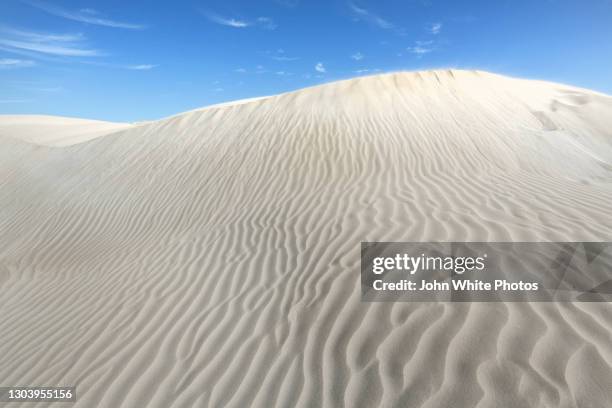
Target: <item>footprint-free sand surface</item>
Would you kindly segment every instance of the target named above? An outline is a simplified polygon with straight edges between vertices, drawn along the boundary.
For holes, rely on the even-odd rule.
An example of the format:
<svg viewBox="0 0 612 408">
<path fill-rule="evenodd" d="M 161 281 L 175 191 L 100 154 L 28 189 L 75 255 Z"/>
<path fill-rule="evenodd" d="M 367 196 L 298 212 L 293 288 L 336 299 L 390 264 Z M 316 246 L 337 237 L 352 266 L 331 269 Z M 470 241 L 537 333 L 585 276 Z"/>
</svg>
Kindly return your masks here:
<svg viewBox="0 0 612 408">
<path fill-rule="evenodd" d="M 121 130 L 130 128 L 133 125 L 121 123 L 115 123 L 93 120 L 42 115 L 0 115 L 0 137 L 13 137 L 28 142 L 48 146 L 65 146 L 83 142 Z"/>
<path fill-rule="evenodd" d="M 360 301 L 360 241 L 612 241 L 612 97 L 561 84 L 515 79 L 478 71 L 443 70 L 357 78 L 251 101 L 208 108 L 137 126 L 35 117 L 0 117 L 0 385 L 77 386 L 77 407 L 549 407 L 609 407 L 612 400 L 612 305 L 607 303 L 365 303 Z"/>
</svg>

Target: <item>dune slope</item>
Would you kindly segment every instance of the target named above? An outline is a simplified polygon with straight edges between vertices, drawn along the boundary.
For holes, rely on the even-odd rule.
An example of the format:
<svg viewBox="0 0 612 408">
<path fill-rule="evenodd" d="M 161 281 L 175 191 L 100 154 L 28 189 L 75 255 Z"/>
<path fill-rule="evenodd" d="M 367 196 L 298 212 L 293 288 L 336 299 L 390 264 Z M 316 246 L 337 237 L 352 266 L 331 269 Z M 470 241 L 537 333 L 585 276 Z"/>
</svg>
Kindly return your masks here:
<svg viewBox="0 0 612 408">
<path fill-rule="evenodd" d="M 274 407 L 375 407 L 604 407 L 612 400 L 612 308 L 611 304 L 545 303 L 360 303 L 359 250 L 361 241 L 469 241 L 612 240 L 612 97 L 560 84 L 514 79 L 482 72 L 456 70 L 389 74 L 338 82 L 250 102 L 195 111 L 61 148 L 41 147 L 16 134 L 0 133 L 0 360 L 1 385 L 77 385 L 77 407 Z"/>
<path fill-rule="evenodd" d="M 0 137 L 13 137 L 30 143 L 47 146 L 66 146 L 87 141 L 92 139 L 110 134 L 114 132 L 130 128 L 130 124 L 106 122 L 102 121 L 73 118 L 49 116 L 43 115 L 0 115 Z"/>
</svg>

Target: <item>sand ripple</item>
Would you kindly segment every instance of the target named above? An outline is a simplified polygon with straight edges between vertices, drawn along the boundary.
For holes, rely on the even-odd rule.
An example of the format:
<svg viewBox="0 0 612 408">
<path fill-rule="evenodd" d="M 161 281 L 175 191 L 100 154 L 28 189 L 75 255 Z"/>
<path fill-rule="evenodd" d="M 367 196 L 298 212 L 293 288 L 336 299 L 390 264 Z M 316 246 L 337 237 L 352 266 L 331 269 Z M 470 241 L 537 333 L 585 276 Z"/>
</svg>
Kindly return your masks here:
<svg viewBox="0 0 612 408">
<path fill-rule="evenodd" d="M 609 304 L 502 303 L 480 304 L 416 303 L 361 303 L 359 293 L 359 242 L 364 241 L 409 241 L 610 240 L 612 236 L 612 98 L 564 85 L 512 79 L 481 72 L 433 71 L 382 75 L 345 81 L 239 104 L 214 107 L 132 127 L 86 142 L 63 147 L 42 147 L 16 133 L 0 137 L 0 385 L 77 385 L 77 407 L 246 407 L 318 407 L 606 407 L 612 398 L 612 310 Z"/>
</svg>

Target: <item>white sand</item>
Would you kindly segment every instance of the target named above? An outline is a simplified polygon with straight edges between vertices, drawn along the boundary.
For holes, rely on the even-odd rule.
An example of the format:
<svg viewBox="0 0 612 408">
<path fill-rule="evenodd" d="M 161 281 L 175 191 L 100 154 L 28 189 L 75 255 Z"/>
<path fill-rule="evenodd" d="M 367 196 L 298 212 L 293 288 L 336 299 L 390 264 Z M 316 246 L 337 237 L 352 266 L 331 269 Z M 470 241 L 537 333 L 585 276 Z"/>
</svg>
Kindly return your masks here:
<svg viewBox="0 0 612 408">
<path fill-rule="evenodd" d="M 11 137 L 31 143 L 40 145 L 51 146 L 65 146 L 84 142 L 98 137 L 103 136 L 132 127 L 132 125 L 124 123 L 116 123 L 93 120 L 82 119 L 41 115 L 0 115 L 0 137 Z"/>
<path fill-rule="evenodd" d="M 482 72 L 434 71 L 390 74 L 338 82 L 241 104 L 205 109 L 135 127 L 64 148 L 43 147 L 27 142 L 57 144 L 77 140 L 78 131 L 66 136 L 36 132 L 34 126 L 0 132 L 0 385 L 78 385 L 78 407 L 319 407 L 358 406 L 443 407 L 607 407 L 612 399 L 612 305 L 605 303 L 474 303 L 360 303 L 359 241 L 612 240 L 612 97 L 559 84 L 513 79 Z"/>
</svg>

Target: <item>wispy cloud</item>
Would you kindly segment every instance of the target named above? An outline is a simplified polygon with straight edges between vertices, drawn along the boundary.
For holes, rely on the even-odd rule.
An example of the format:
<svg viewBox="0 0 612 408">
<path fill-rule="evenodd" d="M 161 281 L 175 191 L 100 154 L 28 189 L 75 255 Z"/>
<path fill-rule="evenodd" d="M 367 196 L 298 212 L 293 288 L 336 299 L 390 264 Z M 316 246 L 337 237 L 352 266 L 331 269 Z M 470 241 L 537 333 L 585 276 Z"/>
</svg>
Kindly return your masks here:
<svg viewBox="0 0 612 408">
<path fill-rule="evenodd" d="M 436 35 L 440 33 L 442 28 L 443 24 L 438 22 L 439 23 L 435 23 L 430 26 L 429 30 L 432 34 Z"/>
<path fill-rule="evenodd" d="M 82 34 L 56 34 L 33 32 L 13 29 L 5 26 L 0 26 L 0 46 L 6 51 L 19 53 L 23 51 L 58 56 L 81 57 L 87 57 L 105 55 L 97 50 L 88 48 L 83 45 L 84 37 Z"/>
<path fill-rule="evenodd" d="M 268 17 L 258 17 L 256 21 L 262 28 L 269 30 L 274 30 L 278 27 L 277 25 L 272 18 Z"/>
<path fill-rule="evenodd" d="M 360 61 L 361 60 L 365 57 L 361 52 L 354 53 L 356 54 L 351 55 L 351 58 L 356 61 Z"/>
<path fill-rule="evenodd" d="M 15 29 L 7 26 L 1 25 L 0 28 L 0 32 L 16 37 L 19 37 L 30 41 L 39 42 L 74 42 L 81 41 L 85 39 L 84 35 L 80 33 L 60 34 L 45 33 L 41 33 L 29 31 Z"/>
<path fill-rule="evenodd" d="M 37 64 L 34 61 L 30 60 L 15 59 L 5 58 L 1 58 L 0 61 L 0 69 L 7 69 L 16 68 L 31 67 Z"/>
<path fill-rule="evenodd" d="M 124 22 L 109 19 L 101 17 L 98 11 L 91 9 L 82 9 L 78 11 L 72 11 L 44 2 L 32 0 L 22 0 L 23 2 L 46 12 L 52 15 L 79 22 L 95 25 L 116 28 L 139 30 L 146 28 L 144 25 Z"/>
<path fill-rule="evenodd" d="M 267 55 L 274 60 L 283 62 L 288 61 L 294 61 L 299 60 L 299 57 L 288 56 L 283 49 L 278 49 L 274 51 L 266 51 L 265 55 Z"/>
<path fill-rule="evenodd" d="M 97 15 L 100 13 L 96 10 L 91 8 L 83 8 L 79 10 L 81 11 L 79 12 L 92 15 Z"/>
<path fill-rule="evenodd" d="M 279 76 L 291 76 L 296 75 L 292 72 L 283 70 L 279 70 L 267 69 L 262 65 L 258 65 L 251 69 L 247 69 L 243 67 L 232 70 L 236 73 L 243 74 L 249 73 L 252 74 L 273 74 Z"/>
<path fill-rule="evenodd" d="M 299 57 L 278 56 L 277 56 L 270 57 L 277 61 L 294 61 L 299 60 Z"/>
<path fill-rule="evenodd" d="M 317 72 L 321 73 L 325 73 L 326 72 L 326 68 L 325 68 L 323 63 L 322 62 L 318 62 L 315 66 L 314 68 Z"/>
<path fill-rule="evenodd" d="M 358 6 L 350 0 L 347 4 L 354 17 L 358 21 L 364 21 L 379 28 L 393 31 L 398 34 L 403 34 L 403 29 L 399 28 L 394 24 L 382 17 L 362 7 Z"/>
<path fill-rule="evenodd" d="M 216 13 L 208 11 L 201 11 L 204 16 L 210 21 L 217 24 L 230 27 L 237 28 L 258 27 L 269 30 L 275 30 L 277 27 L 277 25 L 272 18 L 268 17 L 259 17 L 252 21 L 222 16 Z"/>
<path fill-rule="evenodd" d="M 210 21 L 217 24 L 237 28 L 245 28 L 252 25 L 246 21 L 233 18 L 229 18 L 223 17 L 215 13 L 209 12 L 204 12 L 204 14 L 208 19 Z"/>
<path fill-rule="evenodd" d="M 149 64 L 140 64 L 138 65 L 130 65 L 126 66 L 127 69 L 134 70 L 150 70 L 155 68 L 159 65 Z"/>
<path fill-rule="evenodd" d="M 359 74 L 370 73 L 381 72 L 381 69 L 375 68 L 373 69 L 361 69 L 353 71 L 354 73 Z"/>
<path fill-rule="evenodd" d="M 430 53 L 435 50 L 434 49 L 433 45 L 433 41 L 415 41 L 415 45 L 411 47 L 407 47 L 407 51 L 418 56 L 419 57 L 421 57 L 426 54 Z"/>
<path fill-rule="evenodd" d="M 81 64 L 94 66 L 107 68 L 128 70 L 139 71 L 146 71 L 154 69 L 158 67 L 158 64 L 126 64 L 107 62 L 103 61 L 83 60 L 79 60 L 75 61 Z"/>
</svg>

